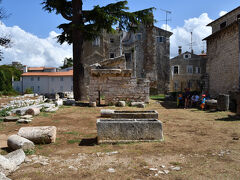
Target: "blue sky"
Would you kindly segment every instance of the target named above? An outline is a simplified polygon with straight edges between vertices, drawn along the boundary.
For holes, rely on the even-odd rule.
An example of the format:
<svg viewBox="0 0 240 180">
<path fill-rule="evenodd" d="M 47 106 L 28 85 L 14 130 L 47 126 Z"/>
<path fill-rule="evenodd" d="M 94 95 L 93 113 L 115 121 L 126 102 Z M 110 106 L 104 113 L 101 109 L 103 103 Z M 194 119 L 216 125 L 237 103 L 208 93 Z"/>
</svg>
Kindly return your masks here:
<svg viewBox="0 0 240 180">
<path fill-rule="evenodd" d="M 0 35 L 5 34 L 11 37 L 12 41 L 12 47 L 5 49 L 0 48 L 3 52 L 4 60 L 0 64 L 7 64 L 12 62 L 10 61 L 19 61 L 25 65 L 34 66 L 62 66 L 63 58 L 72 56 L 72 47 L 67 44 L 60 45 L 56 41 L 56 37 L 60 32 L 56 27 L 60 24 L 66 22 L 60 15 L 50 14 L 42 10 L 41 0 L 2 0 L 1 6 L 11 15 L 0 24 Z M 160 10 L 163 9 L 171 11 L 172 13 L 169 17 L 170 20 L 168 30 L 174 33 L 173 34 L 170 39 L 170 56 L 171 58 L 177 55 L 178 46 L 182 46 L 184 51 L 189 51 L 189 47 L 191 36 L 191 32 L 193 32 L 194 53 L 199 54 L 202 50 L 206 50 L 206 43 L 201 40 L 211 34 L 211 28 L 205 26 L 209 23 L 218 18 L 225 13 L 230 11 L 240 5 L 240 0 L 203 0 L 199 1 L 189 0 L 128 0 L 129 3 L 130 11 L 135 11 L 151 7 L 155 7 L 154 15 L 157 22 L 156 26 L 164 28 L 165 12 Z M 109 3 L 116 2 L 115 0 L 83 0 L 84 5 L 84 9 L 91 9 L 95 4 L 105 5 Z"/>
<path fill-rule="evenodd" d="M 155 18 L 158 22 L 157 25 L 160 26 L 164 23 L 165 13 L 159 9 L 164 9 L 173 11 L 169 18 L 173 20 L 169 23 L 172 28 L 183 25 L 185 20 L 190 18 L 197 17 L 203 13 L 207 13 L 211 19 L 215 19 L 219 17 L 218 15 L 220 11 L 229 11 L 240 5 L 240 0 L 179 0 L 129 0 L 128 6 L 130 7 L 130 11 L 134 11 L 139 10 L 150 7 L 154 7 L 158 9 L 154 12 Z M 60 32 L 55 28 L 64 21 L 60 15 L 56 15 L 47 13 L 42 10 L 41 0 L 2 0 L 2 6 L 12 15 L 7 19 L 3 22 L 8 26 L 17 25 L 26 31 L 36 35 L 42 38 L 47 37 L 50 31 L 55 30 L 53 31 Z M 98 3 L 99 3 L 99 0 L 83 0 L 85 8 L 89 9 Z M 101 4 L 99 5 L 105 5 L 112 2 L 116 2 L 117 1 L 105 0 L 100 0 Z"/>
</svg>

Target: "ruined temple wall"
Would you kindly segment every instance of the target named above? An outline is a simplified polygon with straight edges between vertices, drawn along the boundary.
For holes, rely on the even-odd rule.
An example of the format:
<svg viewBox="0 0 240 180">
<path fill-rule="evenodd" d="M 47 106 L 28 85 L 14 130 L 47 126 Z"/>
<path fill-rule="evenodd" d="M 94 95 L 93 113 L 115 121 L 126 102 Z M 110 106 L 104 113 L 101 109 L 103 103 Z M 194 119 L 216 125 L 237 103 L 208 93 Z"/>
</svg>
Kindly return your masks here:
<svg viewBox="0 0 240 180">
<path fill-rule="evenodd" d="M 91 69 L 91 74 L 89 88 L 89 100 L 92 102 L 96 102 L 98 99 L 98 92 L 105 97 L 105 104 L 114 104 L 120 100 L 128 101 L 129 102 L 138 101 L 145 102 L 149 102 L 149 81 L 145 79 L 138 79 L 131 76 L 132 72 L 131 70 L 111 69 L 113 70 L 107 69 L 93 69 L 92 71 Z"/>
</svg>

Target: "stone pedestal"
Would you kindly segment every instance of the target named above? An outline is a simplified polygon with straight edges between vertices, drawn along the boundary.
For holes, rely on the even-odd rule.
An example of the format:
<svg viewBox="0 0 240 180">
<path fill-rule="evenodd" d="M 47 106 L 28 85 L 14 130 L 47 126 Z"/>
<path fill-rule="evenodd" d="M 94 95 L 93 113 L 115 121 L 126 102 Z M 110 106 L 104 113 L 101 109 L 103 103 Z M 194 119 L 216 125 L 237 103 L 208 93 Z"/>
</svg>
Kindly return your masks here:
<svg viewBox="0 0 240 180">
<path fill-rule="evenodd" d="M 126 142 L 130 142 L 151 141 L 159 141 L 163 140 L 163 136 L 162 125 L 161 121 L 160 121 L 156 119 L 98 119 L 97 121 L 98 143 L 107 143 Z"/>
<path fill-rule="evenodd" d="M 220 94 L 218 97 L 217 104 L 217 109 L 220 111 L 228 111 L 229 110 L 229 106 L 230 100 L 229 95 L 224 94 Z"/>
</svg>

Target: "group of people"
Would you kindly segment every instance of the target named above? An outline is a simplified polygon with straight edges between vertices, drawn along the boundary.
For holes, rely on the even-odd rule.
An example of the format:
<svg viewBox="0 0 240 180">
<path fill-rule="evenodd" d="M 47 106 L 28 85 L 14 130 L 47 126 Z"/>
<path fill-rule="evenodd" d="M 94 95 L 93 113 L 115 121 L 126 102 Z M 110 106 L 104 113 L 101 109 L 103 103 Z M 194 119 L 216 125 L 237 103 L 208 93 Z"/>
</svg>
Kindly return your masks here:
<svg viewBox="0 0 240 180">
<path fill-rule="evenodd" d="M 191 93 L 189 88 L 186 88 L 184 93 L 179 93 L 177 99 L 177 106 L 180 107 L 186 108 L 199 107 L 203 110 L 205 109 L 206 95 L 204 94 L 202 94 L 201 99 L 197 92 Z"/>
</svg>

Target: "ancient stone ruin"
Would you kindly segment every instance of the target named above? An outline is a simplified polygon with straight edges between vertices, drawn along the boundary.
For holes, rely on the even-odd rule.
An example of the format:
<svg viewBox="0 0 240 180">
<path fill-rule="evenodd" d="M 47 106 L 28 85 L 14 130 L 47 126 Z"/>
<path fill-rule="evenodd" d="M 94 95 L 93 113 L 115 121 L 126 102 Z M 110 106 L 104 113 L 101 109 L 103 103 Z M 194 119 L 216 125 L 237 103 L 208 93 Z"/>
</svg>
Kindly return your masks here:
<svg viewBox="0 0 240 180">
<path fill-rule="evenodd" d="M 134 101 L 149 102 L 149 88 L 150 82 L 146 79 L 138 79 L 132 75 L 132 69 L 126 69 L 126 61 L 124 56 L 116 58 L 103 61 L 99 64 L 91 65 L 89 71 L 90 71 L 89 94 L 89 98 L 90 102 L 99 102 L 100 96 L 104 96 L 106 105 L 115 104 L 120 101 L 132 102 Z"/>
<path fill-rule="evenodd" d="M 151 141 L 159 141 L 163 140 L 163 136 L 162 125 L 161 121 L 158 120 L 158 111 L 121 111 L 109 110 L 103 109 L 105 110 L 101 110 L 101 117 L 105 117 L 102 119 L 98 119 L 97 122 L 98 143 L 105 143 L 128 142 Z"/>
</svg>

